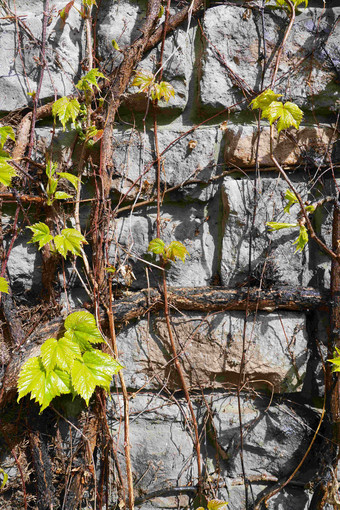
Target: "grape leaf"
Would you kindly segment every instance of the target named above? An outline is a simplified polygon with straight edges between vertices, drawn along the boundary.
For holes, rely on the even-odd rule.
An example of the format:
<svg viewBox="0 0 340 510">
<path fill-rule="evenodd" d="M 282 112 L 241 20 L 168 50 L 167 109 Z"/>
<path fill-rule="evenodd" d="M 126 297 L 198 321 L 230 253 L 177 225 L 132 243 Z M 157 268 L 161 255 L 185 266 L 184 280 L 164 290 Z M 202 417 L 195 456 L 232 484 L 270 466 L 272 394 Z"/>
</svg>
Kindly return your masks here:
<svg viewBox="0 0 340 510">
<path fill-rule="evenodd" d="M 82 234 L 78 230 L 71 228 L 63 229 L 60 235 L 55 236 L 54 241 L 57 251 L 66 259 L 67 252 L 69 251 L 77 256 L 81 255 L 81 250 L 82 244 L 87 244 L 86 240 Z"/>
<path fill-rule="evenodd" d="M 184 263 L 186 255 L 189 255 L 189 253 L 182 243 L 177 241 L 172 241 L 168 247 L 167 247 L 165 252 L 166 256 L 166 258 L 171 260 L 174 261 L 176 257 L 180 258 Z"/>
<path fill-rule="evenodd" d="M 89 400 L 93 393 L 96 386 L 100 386 L 109 391 L 110 384 L 113 374 L 118 372 L 123 367 L 109 355 L 97 350 L 92 350 L 84 353 L 83 360 L 82 362 L 77 360 L 75 361 L 71 371 L 72 385 L 79 395 L 82 396 L 88 405 Z"/>
<path fill-rule="evenodd" d="M 154 74 L 148 71 L 138 71 L 135 76 L 133 80 L 131 85 L 139 88 L 140 92 L 144 92 L 147 93 L 152 85 L 154 84 L 154 78 L 155 80 Z"/>
<path fill-rule="evenodd" d="M 28 243 L 39 242 L 39 249 L 40 249 L 45 245 L 50 242 L 53 238 L 54 237 L 50 234 L 50 230 L 49 228 L 45 223 L 42 222 L 36 223 L 34 225 L 26 227 L 29 228 L 34 234 L 30 242 Z"/>
<path fill-rule="evenodd" d="M 290 207 L 296 203 L 298 203 L 298 200 L 296 196 L 292 191 L 288 189 L 286 192 L 285 197 L 285 198 L 288 202 L 286 206 L 284 208 L 284 212 L 289 213 L 290 213 Z"/>
<path fill-rule="evenodd" d="M 283 106 L 283 102 L 274 101 L 262 111 L 262 118 L 267 118 L 271 124 L 278 119 L 277 128 L 279 134 L 282 129 L 287 129 L 292 126 L 298 129 L 302 119 L 303 113 L 300 109 L 296 104 L 291 102 L 286 102 Z"/>
<path fill-rule="evenodd" d="M 269 229 L 270 232 L 287 228 L 290 228 L 299 227 L 299 224 L 295 223 L 286 223 L 272 222 L 268 222 L 265 224 L 269 227 L 270 231 Z"/>
<path fill-rule="evenodd" d="M 0 292 L 2 292 L 8 294 L 9 292 L 9 285 L 5 278 L 1 277 L 0 278 Z"/>
<path fill-rule="evenodd" d="M 77 99 L 70 99 L 65 96 L 56 101 L 53 105 L 52 109 L 52 113 L 55 119 L 57 116 L 59 120 L 63 125 L 63 129 L 65 132 L 66 125 L 70 120 L 74 123 L 80 111 L 80 107 L 79 103 Z"/>
<path fill-rule="evenodd" d="M 11 178 L 17 175 L 15 169 L 7 162 L 11 159 L 9 154 L 7 152 L 0 150 L 0 182 L 6 186 L 10 186 L 11 184 Z"/>
<path fill-rule="evenodd" d="M 41 347 L 41 359 L 47 374 L 56 367 L 69 373 L 74 361 L 81 358 L 80 346 L 68 338 L 63 337 L 58 340 L 53 338 L 47 339 Z"/>
<path fill-rule="evenodd" d="M 2 149 L 7 139 L 8 138 L 13 139 L 11 140 L 15 141 L 15 136 L 13 128 L 10 126 L 2 126 L 4 127 L 0 127 L 0 149 Z"/>
<path fill-rule="evenodd" d="M 151 96 L 153 100 L 157 99 L 161 100 L 162 99 L 168 102 L 171 97 L 171 96 L 175 97 L 175 92 L 173 87 L 170 83 L 163 81 L 162 82 L 154 84 L 151 89 Z"/>
<path fill-rule="evenodd" d="M 93 89 L 90 87 L 95 86 L 99 91 L 100 89 L 98 85 L 97 78 L 101 78 L 108 79 L 97 69 L 99 68 L 93 68 L 82 78 L 79 81 L 76 86 L 79 90 L 86 91 L 90 91 Z"/>
<path fill-rule="evenodd" d="M 63 178 L 70 182 L 76 190 L 77 190 L 80 180 L 78 177 L 70 173 L 66 172 L 59 172 L 57 173 L 61 179 L 62 178 Z"/>
<path fill-rule="evenodd" d="M 214 499 L 210 501 L 209 501 L 207 506 L 208 510 L 227 510 L 226 507 L 228 504 L 227 502 L 215 499 Z"/>
<path fill-rule="evenodd" d="M 271 89 L 267 89 L 254 99 L 251 101 L 252 109 L 258 109 L 265 110 L 272 102 L 277 100 L 278 98 L 282 96 L 282 94 L 278 94 L 274 93 Z"/>
<path fill-rule="evenodd" d="M 65 335 L 69 339 L 78 344 L 82 350 L 92 349 L 90 344 L 97 344 L 105 341 L 97 327 L 95 318 L 91 313 L 84 311 L 81 312 L 75 312 L 71 314 L 66 318 L 65 323 L 66 332 Z"/>
<path fill-rule="evenodd" d="M 70 393 L 71 389 L 71 379 L 69 375 L 57 369 L 47 374 L 42 363 L 41 359 L 37 357 L 32 357 L 23 366 L 20 372 L 18 382 L 18 391 L 19 393 L 17 401 L 29 393 L 31 393 L 31 399 L 35 399 L 41 406 L 40 413 L 48 406 L 53 398 L 63 393 Z"/>
<path fill-rule="evenodd" d="M 155 254 L 164 254 L 165 250 L 165 244 L 161 239 L 157 238 L 156 238 L 152 240 L 151 240 L 148 246 L 148 251 L 150 251 Z"/>
<path fill-rule="evenodd" d="M 55 194 L 55 199 L 60 200 L 68 199 L 69 198 L 73 198 L 72 195 L 69 194 L 61 191 L 57 191 Z"/>
<path fill-rule="evenodd" d="M 292 244 L 295 245 L 296 243 L 297 247 L 295 253 L 303 250 L 308 242 L 308 232 L 305 226 L 301 225 L 303 226 L 300 226 L 300 232 L 299 236 L 295 242 Z"/>
</svg>

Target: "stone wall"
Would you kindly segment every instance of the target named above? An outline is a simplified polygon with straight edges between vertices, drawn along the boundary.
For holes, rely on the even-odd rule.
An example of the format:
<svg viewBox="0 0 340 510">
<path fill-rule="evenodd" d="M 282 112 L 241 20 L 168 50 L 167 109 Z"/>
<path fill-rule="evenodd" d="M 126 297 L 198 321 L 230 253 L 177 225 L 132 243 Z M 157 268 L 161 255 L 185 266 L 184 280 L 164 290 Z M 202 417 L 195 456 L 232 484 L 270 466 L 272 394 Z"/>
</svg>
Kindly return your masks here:
<svg viewBox="0 0 340 510">
<path fill-rule="evenodd" d="M 288 20 L 284 10 L 252 2 L 212 2 L 166 38 L 163 79 L 172 83 L 176 95 L 167 103 L 160 101 L 157 114 L 162 173 L 161 235 L 165 242 L 182 241 L 190 255 L 185 262 L 171 263 L 167 276 L 169 287 L 198 288 L 203 297 L 216 287 L 240 290 L 250 286 L 261 293 L 273 288 L 298 289 L 312 287 L 328 297 L 331 261 L 312 240 L 302 253 L 295 253 L 296 230 L 290 229 L 269 233 L 266 221 L 297 222 L 298 206 L 292 207 L 291 214 L 284 213 L 286 185 L 269 158 L 269 123 L 262 121 L 257 172 L 255 168 L 259 116 L 248 105 L 260 88 L 268 87 Z M 228 501 L 230 510 L 253 509 L 255 500 L 288 479 L 304 456 L 320 420 L 324 390 L 323 368 L 319 355 L 326 359 L 330 315 L 324 305 L 319 311 L 307 303 L 304 310 L 279 305 L 210 309 L 205 309 L 171 307 L 173 332 L 200 432 L 205 494 Z M 163 311 L 153 312 L 150 301 L 150 312 L 119 324 L 117 339 L 130 399 L 130 425 L 132 460 L 137 509 L 193 508 L 197 473 L 192 422 L 171 353 Z M 276 140 L 275 154 L 304 200 L 317 201 L 335 194 L 337 163 L 337 114 L 339 107 L 340 38 L 339 7 L 329 2 L 300 7 L 278 69 L 276 91 L 297 104 L 305 114 L 299 131 L 282 132 Z M 121 205 L 108 233 L 108 261 L 117 268 L 117 287 L 128 295 L 160 284 L 160 274 L 147 250 L 149 241 L 156 237 L 155 166 L 150 165 L 155 153 L 153 122 L 147 98 L 131 86 L 126 92 L 114 129 L 115 165 L 111 193 L 113 210 L 123 193 L 128 193 L 129 202 Z M 4 116 L 14 111 L 27 113 L 32 102 L 27 93 L 37 89 L 37 63 L 42 26 L 42 0 L 0 2 L 0 70 L 0 110 Z M 41 104 L 75 91 L 74 84 L 82 74 L 86 43 L 84 23 L 74 8 L 64 24 L 57 13 L 67 2 L 55 0 L 47 30 L 47 63 L 40 95 Z M 146 2 L 132 0 L 100 1 L 95 19 L 97 66 L 108 74 L 122 58 L 111 42 L 114 38 L 122 49 L 141 35 L 137 28 L 145 15 Z M 21 228 L 7 263 L 8 276 L 16 305 L 36 310 L 40 302 L 42 258 L 25 228 Z M 312 495 L 317 491 L 327 447 L 328 422 L 326 417 L 321 432 L 293 480 L 268 501 L 268 509 L 282 510 L 316 508 Z M 76 137 L 72 130 L 53 129 L 51 117 L 37 123 L 33 159 L 43 163 L 44 152 L 53 143 L 53 156 L 67 162 Z M 61 267 L 56 295 L 64 315 L 72 308 L 82 308 L 89 299 L 71 265 L 65 264 L 66 288 Z M 107 407 L 107 418 L 124 475 L 121 385 L 116 380 Z M 323 241 L 331 248 L 332 206 L 326 202 L 315 214 L 314 226 Z M 9 475 L 9 487 L 21 486 L 17 461 L 3 449 L 1 466 Z M 15 206 L 2 202 L 2 228 L 5 245 L 9 246 Z M 159 46 L 148 53 L 138 68 L 154 71 L 159 54 Z M 86 201 L 80 210 L 83 232 L 91 230 L 90 206 Z M 82 199 L 94 197 L 93 180 L 84 175 Z M 110 509 L 117 503 L 114 469 L 110 476 Z M 9 508 L 9 491 L 0 493 L 0 508 Z M 3 373 L 11 355 L 3 342 Z M 25 25 L 18 25 L 3 4 L 7 4 Z M 39 210 L 27 210 L 32 222 L 39 221 Z M 80 155 L 75 151 L 67 171 L 72 171 Z M 186 2 L 172 1 L 172 14 Z M 98 148 L 92 154 L 93 165 L 98 165 Z M 69 448 L 67 430 L 62 448 Z M 330 497 L 324 508 L 334 508 Z M 263 62 L 268 64 L 262 81 Z M 130 186 L 139 178 L 139 186 Z"/>
</svg>

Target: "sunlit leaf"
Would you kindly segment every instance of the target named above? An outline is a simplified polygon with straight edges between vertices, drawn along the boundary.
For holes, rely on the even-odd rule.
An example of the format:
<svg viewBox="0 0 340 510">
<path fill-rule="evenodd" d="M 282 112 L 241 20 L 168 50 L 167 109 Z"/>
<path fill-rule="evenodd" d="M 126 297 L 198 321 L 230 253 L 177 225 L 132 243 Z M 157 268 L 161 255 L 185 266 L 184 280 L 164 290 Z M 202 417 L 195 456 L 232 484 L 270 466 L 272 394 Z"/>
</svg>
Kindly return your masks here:
<svg viewBox="0 0 340 510">
<path fill-rule="evenodd" d="M 53 338 L 47 339 L 41 347 L 41 358 L 46 372 L 48 373 L 56 367 L 69 373 L 75 359 L 81 359 L 81 351 L 79 345 L 68 338 L 63 337 L 58 340 Z"/>
<path fill-rule="evenodd" d="M 75 312 L 71 314 L 66 318 L 65 323 L 66 332 L 65 335 L 70 340 L 77 343 L 82 350 L 86 350 L 91 349 L 91 344 L 97 344 L 105 341 L 104 340 L 97 326 L 95 318 L 90 312 L 83 311 L 81 312 Z"/>
<path fill-rule="evenodd" d="M 7 281 L 4 277 L 0 277 L 0 292 L 2 292 L 8 294 L 9 292 L 9 285 Z"/>
<path fill-rule="evenodd" d="M 85 400 L 87 405 L 89 404 L 89 400 L 93 393 L 97 384 L 96 379 L 94 375 L 84 362 L 75 359 L 71 372 L 72 384 L 76 392 Z"/>
<path fill-rule="evenodd" d="M 295 223 L 286 223 L 272 222 L 268 222 L 265 224 L 269 227 L 269 231 L 274 231 L 283 229 L 288 228 L 294 228 L 299 227 L 299 224 Z"/>
<path fill-rule="evenodd" d="M 10 186 L 12 177 L 16 176 L 17 174 L 15 170 L 9 163 L 10 159 L 11 160 L 10 156 L 7 152 L 0 150 L 0 182 L 6 186 Z"/>
<path fill-rule="evenodd" d="M 265 110 L 272 102 L 277 100 L 278 98 L 282 96 L 282 94 L 278 94 L 274 93 L 271 89 L 267 89 L 254 99 L 251 101 L 252 109 L 258 109 Z"/>
<path fill-rule="evenodd" d="M 121 50 L 118 44 L 115 39 L 112 39 L 112 46 L 113 46 L 115 50 L 120 51 L 121 51 Z"/>
<path fill-rule="evenodd" d="M 176 257 L 180 258 L 184 263 L 186 255 L 189 255 L 189 253 L 185 247 L 181 242 L 176 241 L 172 241 L 168 247 L 166 249 L 166 253 L 165 251 L 166 258 L 172 260 L 174 262 Z"/>
<path fill-rule="evenodd" d="M 286 102 L 283 106 L 283 102 L 273 101 L 267 108 L 262 111 L 262 118 L 267 118 L 271 124 L 278 119 L 277 126 L 278 134 L 283 129 L 287 129 L 290 127 L 294 127 L 298 129 L 302 119 L 303 113 L 300 109 L 296 104 L 291 102 Z"/>
<path fill-rule="evenodd" d="M 63 21 L 65 23 L 69 15 L 69 13 L 74 4 L 75 0 L 70 0 L 72 1 L 68 2 L 64 8 L 59 10 L 58 13 L 60 17 Z"/>
<path fill-rule="evenodd" d="M 142 92 L 143 92 L 147 93 L 152 85 L 153 85 L 155 78 L 153 74 L 149 71 L 137 71 L 131 85 L 139 88 L 141 93 Z"/>
<path fill-rule="evenodd" d="M 82 234 L 76 229 L 70 228 L 66 228 L 68 229 L 63 229 L 60 235 L 55 236 L 54 241 L 57 250 L 65 259 L 68 251 L 77 256 L 81 256 L 81 249 L 83 244 L 87 244 L 86 240 Z"/>
<path fill-rule="evenodd" d="M 305 226 L 301 225 L 303 226 L 300 226 L 300 232 L 299 236 L 295 242 L 294 241 L 293 245 L 297 245 L 295 252 L 302 251 L 305 247 L 308 242 L 308 232 Z"/>
<path fill-rule="evenodd" d="M 65 96 L 58 100 L 54 103 L 52 109 L 52 113 L 55 118 L 58 117 L 59 121 L 63 124 L 63 129 L 65 132 L 66 124 L 71 121 L 74 123 L 80 111 L 80 107 L 79 103 L 77 99 L 70 99 Z"/>
<path fill-rule="evenodd" d="M 28 243 L 39 242 L 39 249 L 40 249 L 45 245 L 50 242 L 53 238 L 54 237 L 50 234 L 50 230 L 49 228 L 45 223 L 42 222 L 36 223 L 34 225 L 26 227 L 29 228 L 34 234 L 30 242 Z"/>
<path fill-rule="evenodd" d="M 75 189 L 77 190 L 80 180 L 78 177 L 70 173 L 66 172 L 59 172 L 57 173 L 60 178 L 63 178 L 70 182 Z"/>
<path fill-rule="evenodd" d="M 226 508 L 228 504 L 227 502 L 215 499 L 209 501 L 207 506 L 208 510 L 227 510 L 227 508 Z"/>
<path fill-rule="evenodd" d="M 1 150 L 9 137 L 11 140 L 15 141 L 15 136 L 13 128 L 10 126 L 2 126 L 4 127 L 0 127 L 0 148 Z"/>
<path fill-rule="evenodd" d="M 109 391 L 112 378 L 112 376 L 124 367 L 116 360 L 111 356 L 97 349 L 93 349 L 85 352 L 83 356 L 83 361 L 92 372 L 96 380 L 96 384 L 100 386 Z"/>
<path fill-rule="evenodd" d="M 0 467 L 0 472 L 3 476 L 3 480 L 1 484 L 0 489 L 2 489 L 6 484 L 8 480 L 8 474 L 1 468 Z"/>
<path fill-rule="evenodd" d="M 99 68 L 93 68 L 77 83 L 76 88 L 83 91 L 88 91 L 92 90 L 92 86 L 96 87 L 100 91 L 97 79 L 98 78 L 108 79 L 97 69 Z"/>
<path fill-rule="evenodd" d="M 57 191 L 55 194 L 55 199 L 62 200 L 66 199 L 73 198 L 72 195 L 69 194 L 61 191 Z"/>
<path fill-rule="evenodd" d="M 289 189 L 286 191 L 285 198 L 288 202 L 286 206 L 284 208 L 284 212 L 289 213 L 290 213 L 290 207 L 295 204 L 298 203 L 298 200 L 295 194 Z"/>
<path fill-rule="evenodd" d="M 165 244 L 161 239 L 157 238 L 156 238 L 151 241 L 150 242 L 148 246 L 148 251 L 149 251 L 155 254 L 164 254 L 165 250 Z"/>
<path fill-rule="evenodd" d="M 151 95 L 152 99 L 156 99 L 160 100 L 162 99 L 168 102 L 171 97 L 175 95 L 175 91 L 173 87 L 170 83 L 163 81 L 162 82 L 154 84 L 151 89 Z"/>
</svg>

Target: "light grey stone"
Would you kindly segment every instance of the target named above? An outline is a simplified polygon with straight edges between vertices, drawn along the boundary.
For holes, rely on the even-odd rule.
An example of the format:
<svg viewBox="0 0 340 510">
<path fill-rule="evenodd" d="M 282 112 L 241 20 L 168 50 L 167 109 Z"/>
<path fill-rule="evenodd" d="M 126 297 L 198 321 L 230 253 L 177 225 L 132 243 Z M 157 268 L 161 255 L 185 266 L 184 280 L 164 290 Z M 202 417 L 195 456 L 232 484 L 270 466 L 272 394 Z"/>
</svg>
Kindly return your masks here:
<svg viewBox="0 0 340 510">
<path fill-rule="evenodd" d="M 221 313 L 207 318 L 199 314 L 191 312 L 185 317 L 172 317 L 172 327 L 178 353 L 181 357 L 181 364 L 187 385 L 192 388 L 226 388 L 237 384 L 240 368 L 243 346 L 244 312 Z M 250 317 L 246 332 L 245 374 L 251 386 L 281 392 L 289 392 L 301 390 L 308 359 L 306 325 L 304 316 L 297 313 L 287 312 L 283 314 L 258 314 L 256 322 Z M 136 324 L 123 329 L 118 335 L 119 355 L 120 360 L 125 367 L 124 374 L 128 386 L 137 389 L 145 384 L 147 388 L 161 388 L 163 384 L 170 389 L 181 388 L 176 370 L 172 360 L 173 355 L 164 318 L 154 318 L 149 325 L 147 321 L 141 320 Z"/>
<path fill-rule="evenodd" d="M 288 228 L 269 233 L 266 223 L 271 221 L 294 224 L 298 223 L 298 205 L 292 206 L 290 215 L 283 212 L 287 202 L 284 198 L 288 186 L 281 178 L 262 174 L 258 182 L 251 176 L 236 179 L 229 177 L 224 180 L 222 192 L 224 207 L 224 214 L 221 271 L 222 285 L 233 286 L 246 280 L 248 273 L 250 233 L 253 232 L 251 263 L 252 272 L 260 279 L 264 265 L 266 264 L 263 281 L 270 280 L 270 284 L 310 285 L 313 277 L 313 268 L 320 262 L 318 250 L 309 243 L 302 252 L 295 253 L 296 248 L 293 244 L 299 235 L 299 228 Z M 300 183 L 293 175 L 293 181 L 304 200 L 308 197 L 306 185 Z M 257 186 L 257 206 L 254 214 L 254 190 Z M 254 226 L 252 228 L 252 215 L 255 214 Z M 328 264 L 323 258 L 322 263 Z"/>
<path fill-rule="evenodd" d="M 21 235 L 12 248 L 8 261 L 7 267 L 10 286 L 13 292 L 18 296 L 24 297 L 30 295 L 38 294 L 41 290 L 41 256 L 36 245 L 28 244 L 28 242 L 31 238 L 30 234 Z"/>
<path fill-rule="evenodd" d="M 28 29 L 20 29 L 20 36 L 17 34 L 15 20 L 4 17 L 0 21 L 0 43 L 2 50 L 0 57 L 1 76 L 0 111 L 9 111 L 28 105 L 32 99 L 26 93 L 36 91 L 39 77 L 40 68 L 39 64 L 43 13 L 42 0 L 23 0 L 15 4 L 11 0 L 9 4 L 11 9 L 21 16 Z M 60 97 L 74 92 L 74 81 L 80 73 L 80 62 L 85 56 L 84 46 L 85 32 L 80 14 L 72 8 L 64 25 L 57 12 L 66 6 L 64 0 L 55 0 L 47 30 L 46 57 L 48 69 L 45 69 L 40 96 L 40 100 L 53 99 L 55 94 Z M 18 37 L 20 37 L 21 50 L 18 51 Z M 6 11 L 2 10 L 3 16 L 7 15 Z"/>
<path fill-rule="evenodd" d="M 236 86 L 227 68 L 219 62 L 213 47 L 214 45 L 232 73 L 242 80 L 251 88 L 257 90 L 260 85 L 262 62 L 260 57 L 263 53 L 261 17 L 259 12 L 255 10 L 250 12 L 243 8 L 223 5 L 206 10 L 203 26 L 208 42 L 204 42 L 204 53 L 200 86 L 201 100 L 204 106 L 212 108 L 225 108 L 243 100 L 243 104 L 236 108 L 245 110 L 251 99 L 245 100 L 241 90 Z M 335 74 L 327 54 L 338 61 L 339 57 L 338 41 L 339 37 L 339 27 L 332 28 L 332 24 L 337 15 L 339 7 L 333 9 L 309 8 L 305 9 L 297 16 L 283 53 L 279 67 L 275 89 L 276 92 L 284 93 L 284 100 L 292 100 L 304 109 L 335 109 L 339 96 L 339 87 L 335 82 Z M 282 11 L 266 9 L 264 14 L 265 36 L 267 58 L 270 63 L 264 82 L 264 88 L 270 85 L 272 72 L 276 61 L 277 50 L 288 24 L 287 15 Z M 316 35 L 316 30 L 326 42 L 326 50 L 321 48 L 319 39 Z"/>
</svg>

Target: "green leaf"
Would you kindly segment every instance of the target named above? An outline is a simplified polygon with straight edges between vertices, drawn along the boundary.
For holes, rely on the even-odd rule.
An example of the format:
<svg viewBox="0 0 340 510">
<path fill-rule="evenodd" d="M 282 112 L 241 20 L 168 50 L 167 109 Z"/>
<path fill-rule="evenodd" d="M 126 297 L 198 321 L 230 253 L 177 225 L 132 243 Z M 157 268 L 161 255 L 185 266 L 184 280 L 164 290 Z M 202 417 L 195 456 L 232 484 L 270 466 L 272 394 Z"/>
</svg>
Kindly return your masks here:
<svg viewBox="0 0 340 510">
<path fill-rule="evenodd" d="M 80 346 L 68 338 L 64 337 L 58 340 L 53 338 L 47 339 L 41 347 L 41 359 L 47 374 L 56 367 L 67 372 L 71 370 L 74 360 L 81 358 Z"/>
<path fill-rule="evenodd" d="M 285 223 L 271 222 L 267 222 L 266 224 L 269 228 L 271 232 L 274 231 L 283 229 L 288 228 L 295 228 L 300 226 L 299 224 L 295 223 Z"/>
<path fill-rule="evenodd" d="M 49 227 L 44 223 L 42 221 L 31 226 L 26 227 L 29 228 L 34 234 L 30 242 L 28 243 L 39 242 L 39 249 L 40 249 L 45 245 L 50 242 L 53 238 L 54 237 L 50 234 L 50 230 Z"/>
<path fill-rule="evenodd" d="M 1 484 L 0 489 L 2 489 L 6 484 L 8 480 L 8 474 L 1 468 L 0 467 L 0 472 L 3 476 L 3 480 Z"/>
<path fill-rule="evenodd" d="M 112 45 L 114 48 L 116 50 L 120 52 L 121 50 L 118 44 L 115 39 L 112 39 Z"/>
<path fill-rule="evenodd" d="M 285 197 L 285 198 L 288 202 L 288 203 L 284 208 L 284 212 L 291 214 L 290 213 L 290 207 L 296 203 L 298 203 L 298 200 L 296 196 L 292 191 L 288 189 L 286 192 Z"/>
<path fill-rule="evenodd" d="M 305 3 L 305 7 L 309 6 L 308 5 L 308 0 L 292 0 L 292 2 L 295 8 L 297 8 L 300 4 Z M 276 5 L 281 8 L 283 7 L 287 7 L 289 10 L 289 4 L 284 0 L 276 0 Z M 267 0 L 265 1 L 269 1 L 271 0 Z"/>
<path fill-rule="evenodd" d="M 163 81 L 159 83 L 155 83 L 151 89 L 151 95 L 152 99 L 156 99 L 160 100 L 162 99 L 168 102 L 170 98 L 175 96 L 175 91 L 173 87 L 170 83 Z"/>
<path fill-rule="evenodd" d="M 89 400 L 93 393 L 96 386 L 100 386 L 109 391 L 111 381 L 113 374 L 117 373 L 123 367 L 109 355 L 97 350 L 91 350 L 84 353 L 82 362 L 77 360 L 75 361 L 71 371 L 72 385 L 79 395 L 83 397 L 88 406 Z"/>
<path fill-rule="evenodd" d="M 228 504 L 227 502 L 220 500 L 215 499 L 208 502 L 208 507 L 207 505 L 208 510 L 227 510 L 226 507 Z"/>
<path fill-rule="evenodd" d="M 7 152 L 0 150 L 0 182 L 6 186 L 10 186 L 11 184 L 11 178 L 17 175 L 17 174 L 14 168 L 8 163 L 11 159 L 9 154 Z"/>
<path fill-rule="evenodd" d="M 91 344 L 97 344 L 105 341 L 104 340 L 97 326 L 95 318 L 90 312 L 83 311 L 81 312 L 75 312 L 66 317 L 65 324 L 66 331 L 65 336 L 72 341 L 77 343 L 82 350 L 92 349 Z"/>
<path fill-rule="evenodd" d="M 150 251 L 155 254 L 164 254 L 165 250 L 165 244 L 161 239 L 157 238 L 156 238 L 151 241 L 150 242 L 148 246 L 148 251 Z"/>
<path fill-rule="evenodd" d="M 278 98 L 282 96 L 282 94 L 278 94 L 274 93 L 271 89 L 267 89 L 254 99 L 251 101 L 252 109 L 258 109 L 265 110 L 272 102 L 277 100 Z"/>
<path fill-rule="evenodd" d="M 84 5 L 88 7 L 95 5 L 97 5 L 96 2 L 96 0 L 82 0 L 83 4 Z"/>
<path fill-rule="evenodd" d="M 55 194 L 55 199 L 60 200 L 68 199 L 69 198 L 73 198 L 72 195 L 69 194 L 61 191 L 57 191 Z"/>
<path fill-rule="evenodd" d="M 13 128 L 10 126 L 2 126 L 4 127 L 0 127 L 0 149 L 2 149 L 8 138 L 9 138 L 14 141 L 15 141 L 15 136 Z"/>
<path fill-rule="evenodd" d="M 86 240 L 82 234 L 78 230 L 71 228 L 66 228 L 68 229 L 63 229 L 60 235 L 55 236 L 54 241 L 57 251 L 66 259 L 67 252 L 69 251 L 77 256 L 81 255 L 81 248 L 83 244 L 87 244 Z"/>
<path fill-rule="evenodd" d="M 75 1 L 76 0 L 71 0 L 70 2 L 66 4 L 66 6 L 62 9 L 58 11 L 58 13 L 60 17 L 63 21 L 65 23 L 71 9 L 72 8 Z"/>
<path fill-rule="evenodd" d="M 135 76 L 133 80 L 131 85 L 134 86 L 138 87 L 140 92 L 145 92 L 145 93 L 149 92 L 150 87 L 154 84 L 155 77 L 154 77 L 153 73 L 152 73 L 148 71 L 138 71 Z"/>
<path fill-rule="evenodd" d="M 297 247 L 295 253 L 303 250 L 308 242 L 308 232 L 305 226 L 300 226 L 300 234 L 296 241 L 292 244 L 295 245 L 296 243 Z"/>
<path fill-rule="evenodd" d="M 0 277 L 0 292 L 2 292 L 8 294 L 9 292 L 9 285 L 7 281 L 4 277 Z"/>
<path fill-rule="evenodd" d="M 166 253 L 165 251 L 166 258 L 172 260 L 174 262 L 176 257 L 180 258 L 183 262 L 184 264 L 186 255 L 189 255 L 189 253 L 185 247 L 181 242 L 176 241 L 172 241 L 168 247 L 166 249 Z"/>
<path fill-rule="evenodd" d="M 57 369 L 47 374 L 42 363 L 41 359 L 37 357 L 33 357 L 24 364 L 20 372 L 18 382 L 18 393 L 19 393 L 17 401 L 29 393 L 31 393 L 31 399 L 35 399 L 41 406 L 40 413 L 48 406 L 53 398 L 63 393 L 70 393 L 71 389 L 71 380 L 69 375 Z"/>
<path fill-rule="evenodd" d="M 66 124 L 70 121 L 75 122 L 80 110 L 80 106 L 77 99 L 70 99 L 65 96 L 58 100 L 54 103 L 52 109 L 52 113 L 55 118 L 58 117 L 59 121 L 63 124 L 63 129 L 65 132 Z"/>
<path fill-rule="evenodd" d="M 300 109 L 296 104 L 291 102 L 286 102 L 283 106 L 283 102 L 273 101 L 267 108 L 262 111 L 262 118 L 267 118 L 271 124 L 278 119 L 277 128 L 279 134 L 282 129 L 287 129 L 292 126 L 298 129 L 302 119 L 303 113 Z"/>
<path fill-rule="evenodd" d="M 107 79 L 97 68 L 93 68 L 77 83 L 76 88 L 83 91 L 91 91 L 93 86 L 100 90 L 98 85 L 97 78 L 102 78 Z"/>
<path fill-rule="evenodd" d="M 162 17 L 164 13 L 164 6 L 162 5 L 161 4 L 160 9 L 158 14 L 158 18 L 162 18 Z"/>
<path fill-rule="evenodd" d="M 63 178 L 70 182 L 75 189 L 76 189 L 77 191 L 80 180 L 79 178 L 72 174 L 67 172 L 59 172 L 57 173 L 61 179 L 62 178 Z"/>
</svg>

